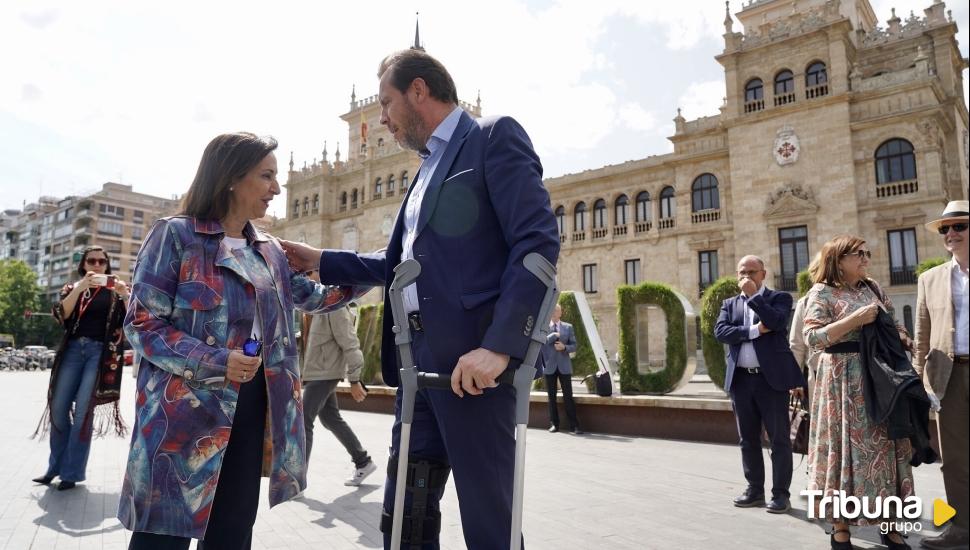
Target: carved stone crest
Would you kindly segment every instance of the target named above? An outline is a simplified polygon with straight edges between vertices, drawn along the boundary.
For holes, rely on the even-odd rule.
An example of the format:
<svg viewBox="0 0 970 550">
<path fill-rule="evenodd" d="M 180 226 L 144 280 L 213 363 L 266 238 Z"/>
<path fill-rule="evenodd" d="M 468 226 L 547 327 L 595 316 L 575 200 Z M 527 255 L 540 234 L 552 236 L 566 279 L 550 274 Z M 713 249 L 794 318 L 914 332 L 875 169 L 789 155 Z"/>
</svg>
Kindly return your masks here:
<svg viewBox="0 0 970 550">
<path fill-rule="evenodd" d="M 796 163 L 800 150 L 800 146 L 798 138 L 791 126 L 785 125 L 777 132 L 773 147 L 773 154 L 776 162 L 781 166 Z"/>
</svg>

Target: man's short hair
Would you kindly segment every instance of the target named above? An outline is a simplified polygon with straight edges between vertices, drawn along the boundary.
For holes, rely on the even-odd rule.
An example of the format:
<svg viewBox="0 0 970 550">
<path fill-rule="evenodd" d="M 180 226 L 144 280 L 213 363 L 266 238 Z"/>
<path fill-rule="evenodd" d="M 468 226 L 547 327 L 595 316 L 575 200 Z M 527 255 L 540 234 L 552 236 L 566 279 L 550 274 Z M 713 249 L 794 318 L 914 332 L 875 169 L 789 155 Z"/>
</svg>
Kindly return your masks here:
<svg viewBox="0 0 970 550">
<path fill-rule="evenodd" d="M 445 103 L 458 104 L 457 90 L 452 77 L 442 63 L 422 50 L 408 49 L 395 52 L 384 58 L 380 64 L 378 72 L 378 78 L 382 78 L 385 72 L 391 71 L 390 82 L 399 92 L 404 93 L 416 78 L 421 78 L 427 86 L 432 97 Z"/>
</svg>

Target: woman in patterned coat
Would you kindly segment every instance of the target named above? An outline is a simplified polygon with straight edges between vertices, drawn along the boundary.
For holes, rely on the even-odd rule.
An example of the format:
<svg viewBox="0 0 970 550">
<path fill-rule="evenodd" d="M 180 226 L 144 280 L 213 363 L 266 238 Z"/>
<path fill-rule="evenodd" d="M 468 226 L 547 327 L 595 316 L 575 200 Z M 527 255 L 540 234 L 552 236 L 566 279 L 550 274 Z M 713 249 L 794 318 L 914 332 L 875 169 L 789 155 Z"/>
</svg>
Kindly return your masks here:
<svg viewBox="0 0 970 550">
<path fill-rule="evenodd" d="M 881 305 L 893 316 L 893 305 L 867 273 L 871 253 L 864 240 L 846 235 L 836 237 L 823 245 L 818 263 L 813 263 L 811 273 L 814 284 L 807 297 L 804 321 L 804 335 L 809 346 L 821 351 L 812 400 L 813 407 L 808 456 L 809 464 L 808 489 L 821 491 L 828 496 L 844 490 L 845 496 L 868 497 L 871 507 L 877 497 L 895 496 L 903 500 L 915 493 L 910 462 L 912 451 L 909 439 L 888 440 L 886 423 L 875 424 L 867 413 L 863 394 L 862 367 L 859 351 L 860 327 L 874 321 Z M 900 519 L 895 517 L 870 519 L 863 517 L 851 520 L 831 517 L 832 506 L 827 506 L 825 519 L 833 523 L 831 546 L 836 549 L 851 549 L 849 524 L 865 525 Z M 882 542 L 893 550 L 908 548 L 899 533 L 891 531 L 882 536 Z M 903 327 L 897 321 L 897 327 L 906 347 L 912 346 Z"/>
<path fill-rule="evenodd" d="M 124 331 L 140 359 L 137 384 L 136 419 L 117 517 L 133 532 L 129 549 L 187 549 L 192 538 L 200 539 L 198 548 L 249 549 L 257 509 L 261 476 L 269 476 L 269 500 L 271 507 L 294 497 L 306 487 L 305 438 L 293 313 L 294 306 L 312 314 L 338 309 L 366 289 L 321 286 L 290 270 L 278 241 L 256 229 L 250 221 L 264 216 L 270 201 L 281 191 L 277 182 L 276 140 L 245 133 L 219 135 L 208 144 L 179 216 L 158 220 L 148 235 L 138 255 Z M 251 335 L 262 344 L 261 351 L 249 357 L 241 349 Z"/>
</svg>

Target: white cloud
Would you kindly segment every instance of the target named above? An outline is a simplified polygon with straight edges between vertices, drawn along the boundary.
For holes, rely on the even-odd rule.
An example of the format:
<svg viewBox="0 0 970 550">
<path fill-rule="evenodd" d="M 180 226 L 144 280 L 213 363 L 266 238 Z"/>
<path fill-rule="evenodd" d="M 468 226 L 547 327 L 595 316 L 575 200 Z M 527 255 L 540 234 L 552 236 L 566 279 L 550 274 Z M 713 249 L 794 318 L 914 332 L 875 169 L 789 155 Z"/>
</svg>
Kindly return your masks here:
<svg viewBox="0 0 970 550">
<path fill-rule="evenodd" d="M 73 179 L 78 188 L 93 188 L 120 174 L 139 191 L 168 195 L 186 191 L 204 146 L 216 133 L 245 129 L 279 138 L 279 159 L 284 166 L 292 150 L 298 165 L 319 156 L 326 139 L 331 156 L 339 143 L 345 153 L 349 130 L 339 116 L 348 109 L 352 84 L 361 99 L 377 92 L 376 63 L 392 48 L 409 46 L 414 30 L 414 7 L 389 0 L 372 0 L 364 11 L 354 2 L 280 2 L 175 0 L 161 5 L 103 0 L 69 3 L 40 0 L 6 0 L 0 4 L 0 68 L 8 85 L 0 88 L 0 114 L 61 142 L 44 151 L 25 151 L 21 139 L 6 130 L 0 137 L 0 166 L 16 167 L 17 180 L 0 175 L 0 186 L 14 191 L 7 206 L 36 198 L 33 189 L 43 180 L 46 193 L 67 195 Z M 685 83 L 704 79 L 690 65 L 664 76 L 666 87 L 685 89 L 677 104 L 651 104 L 650 98 L 628 97 L 633 77 L 615 76 L 616 61 L 599 49 L 618 20 L 635 23 L 642 32 L 663 33 L 666 48 L 642 53 L 644 70 L 673 50 L 686 50 L 709 41 L 715 48 L 697 48 L 697 64 L 713 65 L 723 27 L 723 3 L 706 0 L 634 3 L 622 0 L 555 0 L 536 9 L 518 0 L 493 0 L 488 5 L 447 0 L 421 0 L 421 26 L 426 48 L 452 70 L 462 99 L 473 101 L 480 89 L 485 114 L 509 114 L 523 122 L 543 158 L 589 158 L 589 169 L 613 161 L 602 146 L 612 133 L 625 128 L 644 135 L 670 135 L 669 122 L 678 103 L 687 119 L 716 113 L 724 93 L 722 80 Z M 54 152 L 75 148 L 84 143 L 89 149 L 69 159 Z M 25 158 L 43 158 L 43 162 L 24 163 Z M 87 156 L 89 164 L 73 168 Z"/>
<path fill-rule="evenodd" d="M 725 94 L 725 86 L 722 80 L 691 83 L 677 101 L 683 117 L 689 120 L 700 117 L 719 114 L 719 108 L 723 103 L 723 98 Z"/>
<path fill-rule="evenodd" d="M 641 132 L 648 132 L 656 130 L 658 126 L 656 116 L 638 104 L 632 103 L 626 103 L 619 108 L 619 116 L 622 122 L 628 127 L 633 130 Z"/>
</svg>

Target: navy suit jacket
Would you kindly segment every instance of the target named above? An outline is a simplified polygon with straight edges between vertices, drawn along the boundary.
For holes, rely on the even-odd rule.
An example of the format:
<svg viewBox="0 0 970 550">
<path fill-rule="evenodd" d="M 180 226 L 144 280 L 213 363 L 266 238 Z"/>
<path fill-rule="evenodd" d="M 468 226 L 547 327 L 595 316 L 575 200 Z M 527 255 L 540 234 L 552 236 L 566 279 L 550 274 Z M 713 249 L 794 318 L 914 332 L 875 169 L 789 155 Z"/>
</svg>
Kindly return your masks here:
<svg viewBox="0 0 970 550">
<path fill-rule="evenodd" d="M 573 325 L 560 320 L 560 329 L 558 337 L 553 335 L 551 327 L 546 343 L 542 346 L 541 355 L 543 362 L 543 375 L 554 375 L 557 371 L 563 374 L 572 374 L 572 367 L 570 353 L 575 353 L 577 346 Z M 556 341 L 561 341 L 566 348 L 562 351 L 557 351 L 554 346 Z"/>
<path fill-rule="evenodd" d="M 464 111 L 423 196 L 412 253 L 423 269 L 416 282 L 422 322 L 435 365 L 418 365 L 422 371 L 450 373 L 461 355 L 480 347 L 511 356 L 510 367 L 523 360 L 545 291 L 541 282 L 522 265 L 524 257 L 537 251 L 555 266 L 560 246 L 557 226 L 542 179 L 542 166 L 524 129 L 510 117 L 474 119 Z M 399 212 L 386 251 L 361 255 L 353 251 L 327 250 L 321 255 L 320 277 L 323 282 L 354 281 L 364 285 L 385 286 L 382 345 L 382 372 L 385 383 L 397 386 L 399 362 L 394 342 L 393 319 L 386 286 L 393 280 L 393 268 L 401 261 L 404 226 L 403 209 L 410 197 L 410 188 Z"/>
<path fill-rule="evenodd" d="M 741 344 L 750 341 L 753 345 L 763 375 L 770 386 L 776 390 L 781 391 L 805 386 L 805 379 L 790 349 L 788 341 L 787 321 L 793 302 L 790 294 L 765 288 L 763 293 L 748 300 L 748 305 L 756 314 L 760 320 L 770 331 L 753 340 L 748 337 L 750 325 L 745 325 L 743 294 L 724 300 L 714 331 L 717 341 L 730 346 L 727 355 L 727 369 L 724 389 L 730 392 Z"/>
</svg>

